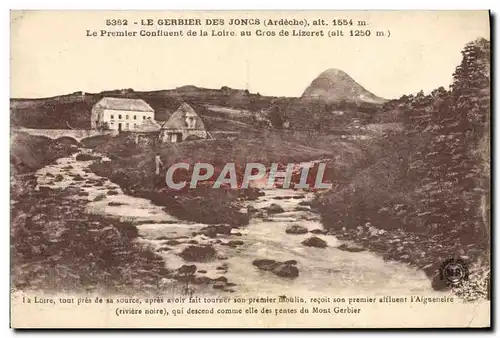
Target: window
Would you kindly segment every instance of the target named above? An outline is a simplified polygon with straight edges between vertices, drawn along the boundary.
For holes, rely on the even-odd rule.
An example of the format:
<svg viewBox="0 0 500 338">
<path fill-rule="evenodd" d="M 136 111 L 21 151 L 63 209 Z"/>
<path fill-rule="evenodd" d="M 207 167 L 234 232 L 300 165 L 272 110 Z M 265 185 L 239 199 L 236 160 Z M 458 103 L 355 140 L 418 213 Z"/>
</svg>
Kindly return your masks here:
<svg viewBox="0 0 500 338">
<path fill-rule="evenodd" d="M 138 126 L 136 125 L 138 124 L 134 123 L 134 128 Z"/>
<path fill-rule="evenodd" d="M 145 118 L 147 117 L 143 116 L 143 120 L 147 119 Z"/>
<path fill-rule="evenodd" d="M 122 119 L 122 115 L 120 113 L 118 116 L 118 119 Z"/>
<path fill-rule="evenodd" d="M 137 118 L 136 114 L 135 116 L 134 114 L 133 119 L 136 120 Z"/>
<path fill-rule="evenodd" d="M 126 115 L 126 119 L 129 119 L 129 115 Z"/>
<path fill-rule="evenodd" d="M 126 123 L 126 129 L 129 129 L 129 123 Z"/>
<path fill-rule="evenodd" d="M 110 119 L 114 119 L 114 115 L 110 115 Z"/>
</svg>

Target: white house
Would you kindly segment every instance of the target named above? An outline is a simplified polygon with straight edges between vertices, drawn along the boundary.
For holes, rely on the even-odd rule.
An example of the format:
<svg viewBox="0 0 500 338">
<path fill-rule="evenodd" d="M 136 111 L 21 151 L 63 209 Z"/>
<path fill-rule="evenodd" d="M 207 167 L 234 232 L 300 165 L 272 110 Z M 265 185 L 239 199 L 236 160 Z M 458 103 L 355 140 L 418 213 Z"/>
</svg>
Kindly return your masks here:
<svg viewBox="0 0 500 338">
<path fill-rule="evenodd" d="M 133 131 L 138 128 L 147 120 L 154 120 L 154 110 L 143 99 L 135 99 L 119 98 L 105 97 L 95 104 L 92 110 L 91 117 L 91 129 L 100 129 L 102 128 L 121 131 Z"/>
</svg>

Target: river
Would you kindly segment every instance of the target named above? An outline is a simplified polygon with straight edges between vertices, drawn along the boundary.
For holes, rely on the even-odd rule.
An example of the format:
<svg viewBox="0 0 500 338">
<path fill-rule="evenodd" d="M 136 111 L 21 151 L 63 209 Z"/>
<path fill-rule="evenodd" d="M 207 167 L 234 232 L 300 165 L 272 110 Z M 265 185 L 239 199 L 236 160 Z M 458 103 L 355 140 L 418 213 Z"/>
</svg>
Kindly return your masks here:
<svg viewBox="0 0 500 338">
<path fill-rule="evenodd" d="M 217 250 L 217 259 L 204 263 L 196 263 L 199 273 L 211 278 L 223 276 L 236 285 L 229 290 L 238 295 L 257 295 L 268 293 L 279 295 L 293 293 L 314 292 L 325 295 L 359 294 L 382 295 L 393 295 L 414 293 L 441 294 L 432 290 L 430 281 L 422 271 L 399 262 L 388 262 L 372 252 L 348 252 L 337 249 L 342 242 L 330 235 L 315 234 L 329 244 L 326 248 L 307 247 L 301 244 L 304 239 L 311 237 L 312 233 L 300 234 L 285 234 L 285 228 L 290 224 L 299 224 L 310 230 L 323 229 L 318 216 L 300 201 L 311 201 L 314 193 L 288 189 L 263 189 L 265 195 L 246 203 L 260 210 L 274 203 L 279 204 L 285 212 L 251 218 L 249 225 L 232 231 L 230 235 L 218 235 L 217 239 L 194 234 L 207 224 L 182 221 L 166 213 L 162 207 L 154 205 L 148 200 L 126 195 L 118 186 L 107 179 L 98 176 L 87 169 L 93 161 L 76 161 L 76 155 L 60 159 L 36 172 L 38 184 L 61 188 L 74 184 L 90 194 L 85 197 L 88 212 L 130 220 L 137 225 L 139 236 L 136 240 L 162 256 L 168 268 L 177 268 L 187 263 L 178 254 L 191 243 L 210 244 Z M 300 275 L 294 279 L 279 277 L 268 271 L 263 271 L 252 265 L 252 260 L 266 258 L 278 261 L 296 260 Z M 176 239 L 180 244 L 169 246 L 168 250 L 157 251 L 164 246 L 166 239 Z M 239 240 L 244 243 L 234 247 L 225 245 L 230 240 Z M 70 175 L 80 175 L 85 180 L 75 182 Z M 212 294 L 222 292 L 208 288 L 205 292 Z M 60 173 L 64 178 L 57 182 L 53 178 Z M 114 190 L 114 195 L 107 195 L 110 190 Z M 84 154 L 92 151 L 82 148 Z"/>
</svg>

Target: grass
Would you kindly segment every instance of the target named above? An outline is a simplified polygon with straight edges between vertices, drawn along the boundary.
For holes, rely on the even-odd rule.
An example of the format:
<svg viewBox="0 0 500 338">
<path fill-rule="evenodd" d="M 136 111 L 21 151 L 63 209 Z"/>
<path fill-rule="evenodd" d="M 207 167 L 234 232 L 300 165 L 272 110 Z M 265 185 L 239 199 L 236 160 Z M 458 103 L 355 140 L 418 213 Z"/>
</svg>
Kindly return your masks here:
<svg viewBox="0 0 500 338">
<path fill-rule="evenodd" d="M 201 186 L 196 189 L 187 189 L 179 192 L 167 189 L 164 179 L 167 167 L 179 162 L 185 162 L 191 165 L 198 162 L 211 163 L 215 168 L 215 176 L 228 163 L 235 163 L 239 171 L 238 177 L 242 177 L 246 164 L 256 162 L 268 165 L 272 163 L 293 163 L 324 158 L 332 159 L 329 163 L 332 178 L 345 175 L 346 170 L 362 158 L 362 152 L 357 144 L 340 141 L 338 137 L 324 135 L 315 140 L 308 138 L 302 140 L 294 134 L 286 135 L 267 131 L 256 134 L 245 134 L 232 141 L 222 139 L 193 141 L 174 144 L 163 144 L 156 148 L 138 146 L 126 134 L 95 144 L 95 150 L 111 158 L 112 162 L 98 162 L 90 167 L 96 174 L 109 178 L 120 186 L 127 194 L 150 199 L 155 203 L 165 207 L 169 213 L 182 219 L 202 222 L 210 224 L 225 223 L 235 226 L 248 224 L 248 216 L 240 211 L 242 198 L 254 198 L 255 193 L 250 189 L 231 190 L 221 189 L 213 189 Z M 155 176 L 154 156 L 158 151 L 165 165 L 159 177 Z M 185 179 L 190 179 L 190 173 L 186 173 Z M 335 138 L 335 146 L 331 145 Z"/>
</svg>

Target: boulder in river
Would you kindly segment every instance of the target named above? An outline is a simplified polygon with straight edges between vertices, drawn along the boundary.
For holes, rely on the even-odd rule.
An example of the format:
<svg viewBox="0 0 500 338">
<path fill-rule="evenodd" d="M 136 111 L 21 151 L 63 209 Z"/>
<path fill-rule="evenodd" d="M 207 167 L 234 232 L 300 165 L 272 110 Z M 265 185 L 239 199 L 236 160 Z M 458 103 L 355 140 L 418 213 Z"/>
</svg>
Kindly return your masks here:
<svg viewBox="0 0 500 338">
<path fill-rule="evenodd" d="M 188 261 L 192 261 L 199 262 L 208 261 L 214 258 L 216 254 L 216 252 L 214 248 L 210 246 L 203 246 L 189 245 L 179 254 L 184 260 Z"/>
<path fill-rule="evenodd" d="M 256 208 L 252 205 L 248 205 L 247 208 L 247 212 L 250 213 L 254 213 L 258 212 L 258 209 Z"/>
<path fill-rule="evenodd" d="M 164 243 L 167 245 L 172 245 L 170 246 L 174 245 L 173 246 L 181 244 L 181 242 L 178 242 L 180 241 L 173 239 L 169 239 L 171 240 L 168 240 Z"/>
<path fill-rule="evenodd" d="M 262 270 L 266 271 L 270 271 L 277 275 L 281 277 L 292 278 L 298 277 L 299 271 L 295 265 L 298 263 L 294 260 L 290 260 L 285 262 L 278 262 L 274 260 L 268 259 L 258 259 L 254 260 L 252 264 Z"/>
<path fill-rule="evenodd" d="M 223 289 L 226 285 L 226 283 L 222 281 L 215 281 L 213 284 L 213 288 L 216 289 Z"/>
<path fill-rule="evenodd" d="M 217 232 L 217 233 L 221 234 L 228 235 L 231 233 L 232 227 L 228 225 L 216 225 L 215 228 Z"/>
<path fill-rule="evenodd" d="M 268 259 L 257 259 L 253 261 L 252 264 L 260 269 L 266 271 L 270 271 L 272 270 L 277 266 L 275 265 L 280 264 L 274 260 Z"/>
<path fill-rule="evenodd" d="M 288 234 L 304 234 L 308 232 L 308 230 L 306 227 L 299 225 L 295 224 L 292 224 L 288 225 L 285 231 Z"/>
<path fill-rule="evenodd" d="M 109 201 L 108 206 L 120 206 L 125 205 L 124 203 L 118 202 L 110 202 Z"/>
<path fill-rule="evenodd" d="M 322 248 L 326 248 L 327 246 L 327 242 L 318 237 L 314 236 L 302 241 L 302 243 L 303 245 L 311 247 Z"/>
<path fill-rule="evenodd" d="M 278 276 L 283 277 L 290 278 L 294 278 L 298 277 L 299 273 L 299 271 L 297 267 L 293 265 L 283 263 L 278 265 L 271 271 Z"/>
<path fill-rule="evenodd" d="M 60 174 L 56 175 L 53 181 L 56 182 L 58 182 L 63 181 L 64 177 Z"/>
<path fill-rule="evenodd" d="M 341 244 L 341 245 L 337 247 L 340 250 L 350 252 L 361 252 L 366 250 L 362 247 L 357 245 L 350 244 L 350 245 L 345 244 Z"/>
<path fill-rule="evenodd" d="M 327 230 L 321 229 L 314 229 L 310 231 L 311 233 L 316 234 L 325 235 L 329 232 Z"/>
<path fill-rule="evenodd" d="M 267 208 L 268 213 L 272 213 L 274 214 L 279 213 L 283 213 L 284 211 L 284 210 L 279 204 L 273 203 Z"/>
<path fill-rule="evenodd" d="M 227 244 L 228 246 L 233 247 L 239 246 L 244 244 L 244 242 L 240 240 L 230 240 Z"/>
<path fill-rule="evenodd" d="M 190 275 L 194 274 L 197 270 L 197 269 L 196 265 L 192 264 L 194 265 L 182 265 L 178 270 L 177 268 L 177 273 L 182 274 Z"/>
<path fill-rule="evenodd" d="M 79 161 L 84 161 L 99 160 L 101 157 L 88 154 L 79 154 L 76 156 L 76 160 Z"/>
</svg>

